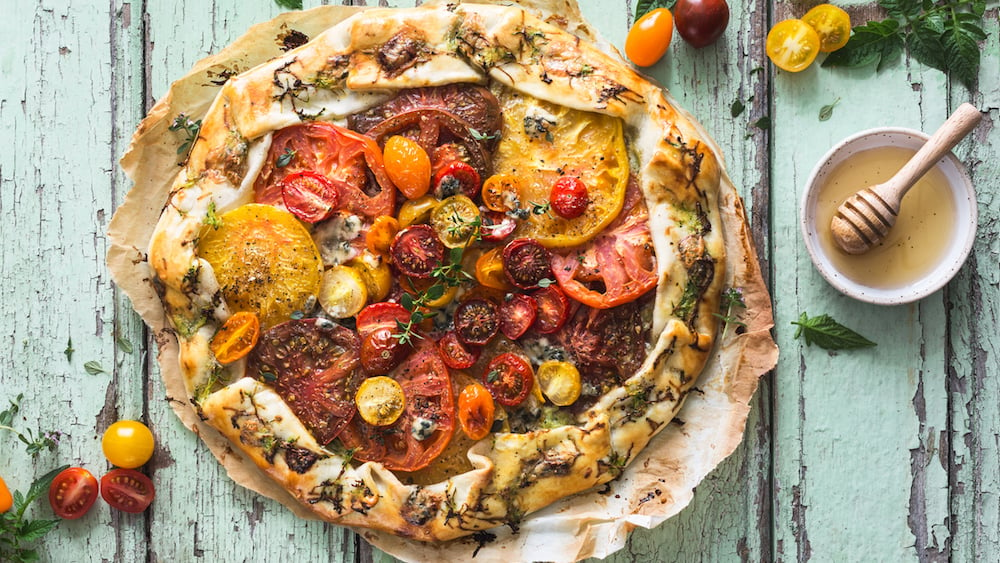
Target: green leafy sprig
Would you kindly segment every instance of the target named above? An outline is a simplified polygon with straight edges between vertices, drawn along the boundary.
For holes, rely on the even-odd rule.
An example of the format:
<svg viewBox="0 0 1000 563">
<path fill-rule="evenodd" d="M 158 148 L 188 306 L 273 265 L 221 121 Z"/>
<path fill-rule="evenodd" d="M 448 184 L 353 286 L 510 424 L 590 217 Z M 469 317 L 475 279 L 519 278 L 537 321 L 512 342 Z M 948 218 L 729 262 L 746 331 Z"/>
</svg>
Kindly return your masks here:
<svg viewBox="0 0 1000 563">
<path fill-rule="evenodd" d="M 19 491 L 13 491 L 13 506 L 9 511 L 0 515 L 0 561 L 9 562 L 30 562 L 39 560 L 39 553 L 32 545 L 56 527 L 61 520 L 55 519 L 34 519 L 26 518 L 26 513 L 29 506 L 46 493 L 55 477 L 69 466 L 63 466 L 49 472 L 33 482 L 25 496 Z"/>
<path fill-rule="evenodd" d="M 720 340 L 725 338 L 731 325 L 745 328 L 748 325 L 740 320 L 736 310 L 738 309 L 742 310 L 746 309 L 742 288 L 731 288 L 726 289 L 722 294 L 719 313 L 712 313 L 724 322 L 724 327 Z"/>
<path fill-rule="evenodd" d="M 0 413 L 0 430 L 5 430 L 14 433 L 19 440 L 25 444 L 27 453 L 33 457 L 45 450 L 53 451 L 63 435 L 57 431 L 43 431 L 39 430 L 37 435 L 29 429 L 24 434 L 14 428 L 14 421 L 17 414 L 20 410 L 20 403 L 23 399 L 23 394 L 19 394 L 16 398 L 10 402 L 10 407 Z"/>
<path fill-rule="evenodd" d="M 185 137 L 182 143 L 177 150 L 177 155 L 184 155 L 185 161 L 194 143 L 198 138 L 202 122 L 201 120 L 193 120 L 184 113 L 180 113 L 175 118 L 169 127 L 169 131 L 176 132 L 180 131 L 184 133 Z"/>
<path fill-rule="evenodd" d="M 790 323 L 798 327 L 793 338 L 804 337 L 807 346 L 815 344 L 822 348 L 829 350 L 844 350 L 871 347 L 877 346 L 875 342 L 869 340 L 853 330 L 842 325 L 826 314 L 810 317 L 803 311 L 798 320 Z"/>
<path fill-rule="evenodd" d="M 842 48 L 830 54 L 822 63 L 823 67 L 837 66 L 852 67 L 876 64 L 876 71 L 880 71 L 890 62 L 898 58 L 905 49 L 919 62 L 957 78 L 967 86 L 975 82 L 979 72 L 980 54 L 978 42 L 987 38 L 982 24 L 986 6 L 984 0 L 879 0 L 879 6 L 886 10 L 888 17 L 881 21 L 872 21 L 854 28 L 848 43 Z"/>
<path fill-rule="evenodd" d="M 636 6 L 635 20 L 637 20 L 652 10 L 660 8 L 665 8 L 669 9 L 673 8 L 676 3 L 676 0 L 639 0 Z"/>
<path fill-rule="evenodd" d="M 457 286 L 473 277 L 460 266 L 464 250 L 463 246 L 450 249 L 447 262 L 439 265 L 433 269 L 431 275 L 435 282 L 424 291 L 413 294 L 406 292 L 400 297 L 400 303 L 411 315 L 407 322 L 396 321 L 399 332 L 393 335 L 401 344 L 413 343 L 414 338 L 422 338 L 416 331 L 416 327 L 426 319 L 434 317 L 436 313 L 428 310 L 428 304 L 433 302 L 443 297 L 448 288 Z"/>
</svg>

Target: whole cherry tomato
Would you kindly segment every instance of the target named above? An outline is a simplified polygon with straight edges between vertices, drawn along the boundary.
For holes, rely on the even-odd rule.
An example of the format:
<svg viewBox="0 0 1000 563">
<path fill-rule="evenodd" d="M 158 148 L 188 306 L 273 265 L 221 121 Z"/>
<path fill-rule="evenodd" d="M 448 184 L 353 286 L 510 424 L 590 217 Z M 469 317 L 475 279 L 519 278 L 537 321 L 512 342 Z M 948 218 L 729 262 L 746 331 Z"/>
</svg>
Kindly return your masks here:
<svg viewBox="0 0 1000 563">
<path fill-rule="evenodd" d="M 123 420 L 113 423 L 104 433 L 102 439 L 102 449 L 109 462 L 113 465 L 125 468 L 136 468 L 146 463 L 152 457 L 155 442 L 152 434 L 148 427 L 140 422 L 132 420 Z"/>
<path fill-rule="evenodd" d="M 637 65 L 644 67 L 653 65 L 665 54 L 671 42 L 673 30 L 673 16 L 667 8 L 658 8 L 648 12 L 636 21 L 631 28 L 626 38 L 625 45 L 625 51 L 628 58 Z"/>
<path fill-rule="evenodd" d="M 585 212 L 589 202 L 588 192 L 586 186 L 578 177 L 563 176 L 555 182 L 550 194 L 550 202 L 553 210 L 560 216 L 567 219 L 572 219 L 580 216 Z"/>
<path fill-rule="evenodd" d="M 389 138 L 385 144 L 383 156 L 386 172 L 391 180 L 407 199 L 414 199 L 427 193 L 430 187 L 431 173 L 431 165 L 429 157 L 424 149 L 416 142 L 404 136 L 396 135 Z"/>
<path fill-rule="evenodd" d="M 478 383 L 473 383 L 466 386 L 459 394 L 457 402 L 457 413 L 459 422 L 462 429 L 470 439 L 477 440 L 483 439 L 489 434 L 493 424 L 495 413 L 495 405 L 492 397 L 485 387 Z"/>
<path fill-rule="evenodd" d="M 725 0 L 678 0 L 674 8 L 674 21 L 677 31 L 686 42 L 694 47 L 699 48 L 707 46 L 715 42 L 724 32 L 728 24 L 730 14 L 728 5 Z"/>
</svg>

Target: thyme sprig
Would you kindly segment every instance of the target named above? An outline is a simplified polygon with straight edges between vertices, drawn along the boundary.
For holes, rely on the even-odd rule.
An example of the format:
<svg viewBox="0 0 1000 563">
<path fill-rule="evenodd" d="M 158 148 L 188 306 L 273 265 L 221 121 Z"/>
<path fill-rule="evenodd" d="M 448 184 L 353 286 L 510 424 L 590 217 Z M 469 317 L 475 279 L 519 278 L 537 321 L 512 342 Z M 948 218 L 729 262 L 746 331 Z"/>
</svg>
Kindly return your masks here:
<svg viewBox="0 0 1000 563">
<path fill-rule="evenodd" d="M 431 275 L 434 283 L 424 291 L 412 293 L 404 292 L 400 299 L 400 305 L 410 312 L 410 318 L 405 322 L 397 321 L 398 332 L 393 335 L 401 344 L 411 344 L 415 338 L 423 338 L 416 331 L 417 326 L 426 319 L 436 316 L 436 312 L 431 310 L 429 305 L 442 298 L 449 288 L 456 287 L 474 278 L 462 268 L 461 263 L 464 252 L 464 246 L 450 249 L 446 264 L 442 263 L 433 269 Z"/>
<path fill-rule="evenodd" d="M 720 312 L 712 314 L 724 322 L 724 328 L 720 340 L 725 338 L 731 325 L 745 328 L 747 324 L 739 320 L 739 315 L 735 312 L 736 308 L 741 310 L 746 309 L 746 304 L 743 297 L 743 289 L 731 287 L 725 290 L 722 294 L 722 300 L 720 304 Z"/>
<path fill-rule="evenodd" d="M 194 143 L 198 138 L 202 124 L 201 120 L 193 120 L 184 113 L 179 113 L 168 128 L 169 131 L 174 132 L 182 131 L 185 136 L 183 141 L 177 150 L 177 155 L 184 155 L 184 161 L 186 161 L 192 147 Z"/>
<path fill-rule="evenodd" d="M 23 433 L 14 428 L 14 420 L 20 409 L 20 403 L 23 399 L 23 394 L 20 394 L 10 403 L 10 407 L 0 413 L 0 430 L 5 430 L 14 433 L 19 440 L 25 444 L 27 453 L 33 457 L 45 450 L 53 451 L 63 435 L 57 431 L 45 431 L 39 430 L 37 435 L 29 429 Z"/>
</svg>

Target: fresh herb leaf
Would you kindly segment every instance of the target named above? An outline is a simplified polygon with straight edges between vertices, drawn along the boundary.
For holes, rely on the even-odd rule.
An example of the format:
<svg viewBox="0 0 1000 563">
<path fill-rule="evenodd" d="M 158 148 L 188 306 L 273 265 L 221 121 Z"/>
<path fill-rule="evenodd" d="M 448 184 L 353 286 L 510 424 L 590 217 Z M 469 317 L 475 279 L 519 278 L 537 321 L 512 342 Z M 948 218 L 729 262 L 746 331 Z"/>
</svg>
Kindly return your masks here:
<svg viewBox="0 0 1000 563">
<path fill-rule="evenodd" d="M 474 140 L 481 141 L 489 141 L 495 139 L 499 136 L 499 133 L 490 134 L 486 134 L 481 132 L 474 128 L 470 128 L 469 131 Z"/>
<path fill-rule="evenodd" d="M 277 5 L 282 8 L 292 10 L 300 10 L 303 8 L 303 4 L 302 0 L 274 0 Z"/>
<path fill-rule="evenodd" d="M 660 8 L 673 8 L 676 3 L 676 0 L 639 0 L 636 6 L 635 20 L 639 19 L 650 11 Z"/>
<path fill-rule="evenodd" d="M 116 343 L 121 350 L 127 354 L 132 354 L 134 350 L 133 345 L 130 340 L 123 336 L 119 335 L 116 339 Z"/>
<path fill-rule="evenodd" d="M 179 113 L 168 128 L 168 130 L 174 132 L 183 131 L 185 135 L 184 140 L 177 150 L 177 155 L 184 155 L 185 162 L 189 153 L 194 143 L 198 138 L 202 122 L 201 120 L 191 120 L 185 113 Z"/>
<path fill-rule="evenodd" d="M 19 394 L 13 401 L 10 401 L 10 407 L 0 413 L 0 430 L 5 430 L 14 433 L 17 438 L 26 445 L 26 452 L 34 458 L 41 452 L 45 450 L 51 451 L 55 449 L 62 434 L 56 431 L 44 432 L 40 430 L 37 437 L 29 428 L 24 434 L 14 428 L 14 424 L 15 418 L 20 409 L 20 403 L 23 399 L 23 394 Z"/>
<path fill-rule="evenodd" d="M 75 351 L 72 345 L 71 337 L 69 337 L 67 343 L 64 353 L 66 357 L 68 362 L 72 362 L 72 355 Z"/>
<path fill-rule="evenodd" d="M 275 162 L 277 168 L 282 168 L 288 166 L 291 162 L 297 152 L 290 148 L 286 148 L 284 152 L 280 155 L 278 157 Z"/>
<path fill-rule="evenodd" d="M 214 201 L 210 201 L 207 207 L 205 219 L 204 217 L 203 222 L 204 224 L 213 228 L 213 230 L 218 230 L 222 225 L 222 220 L 218 217 L 216 205 Z"/>
<path fill-rule="evenodd" d="M 853 330 L 842 325 L 826 314 L 810 317 L 803 311 L 798 320 L 790 323 L 798 327 L 793 338 L 804 337 L 807 346 L 815 344 L 822 348 L 829 350 L 844 350 L 877 346 L 876 344 Z"/>
<path fill-rule="evenodd" d="M 832 115 L 834 107 L 840 102 L 841 98 L 838 97 L 835 101 L 829 104 L 822 106 L 819 112 L 819 121 L 826 121 L 830 119 Z"/>
<path fill-rule="evenodd" d="M 731 106 L 731 117 L 735 118 L 742 114 L 745 109 L 745 104 L 741 100 L 737 98 L 738 99 L 734 100 Z"/>
<path fill-rule="evenodd" d="M 539 280 L 537 284 L 539 288 L 545 288 L 556 283 L 556 281 L 548 278 L 543 278 Z"/>
<path fill-rule="evenodd" d="M 740 321 L 738 316 L 733 309 L 746 309 L 746 304 L 743 297 L 743 288 L 729 288 L 723 292 L 720 307 L 720 313 L 713 314 L 724 322 L 724 326 L 722 335 L 719 339 L 724 339 L 730 326 L 747 327 L 746 323 Z"/>
<path fill-rule="evenodd" d="M 38 560 L 39 556 L 38 551 L 31 546 L 56 527 L 60 521 L 55 519 L 31 519 L 25 517 L 28 507 L 46 493 L 55 477 L 69 466 L 64 466 L 55 469 L 36 480 L 30 487 L 27 496 L 16 490 L 13 495 L 14 502 L 13 508 L 0 516 L 0 561 L 24 562 Z"/>
<path fill-rule="evenodd" d="M 769 116 L 762 116 L 751 124 L 751 126 L 755 127 L 762 130 L 768 130 L 771 125 L 771 121 Z"/>
<path fill-rule="evenodd" d="M 90 375 L 98 375 L 103 373 L 107 373 L 105 369 L 101 365 L 98 361 L 91 360 L 85 363 L 84 366 L 85 371 Z"/>
</svg>

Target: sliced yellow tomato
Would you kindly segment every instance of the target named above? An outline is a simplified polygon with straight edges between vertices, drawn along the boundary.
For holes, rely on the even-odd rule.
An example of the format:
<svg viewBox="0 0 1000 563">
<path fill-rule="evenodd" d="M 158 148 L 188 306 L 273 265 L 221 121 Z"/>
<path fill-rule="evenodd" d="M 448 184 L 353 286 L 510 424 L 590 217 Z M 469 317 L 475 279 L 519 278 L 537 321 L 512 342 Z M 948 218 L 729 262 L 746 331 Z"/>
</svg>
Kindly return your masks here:
<svg viewBox="0 0 1000 563">
<path fill-rule="evenodd" d="M 475 203 L 466 195 L 458 194 L 442 200 L 431 213 L 430 222 L 438 237 L 444 245 L 450 248 L 457 248 L 466 246 L 481 224 L 481 218 L 479 210 Z"/>
<path fill-rule="evenodd" d="M 832 52 L 846 45 L 851 35 L 851 24 L 849 14 L 839 7 L 831 4 L 820 4 L 809 10 L 801 19 L 815 30 L 820 37 L 820 52 Z"/>
<path fill-rule="evenodd" d="M 576 110 L 521 95 L 505 94 L 500 97 L 504 120 L 503 135 L 495 154 L 494 169 L 497 174 L 510 174 L 520 178 L 518 199 L 522 210 L 527 212 L 515 231 L 516 238 L 534 238 L 547 247 L 568 247 L 582 244 L 597 235 L 618 215 L 622 207 L 629 175 L 629 164 L 625 145 L 622 120 L 610 116 Z M 552 212 L 537 212 L 547 208 L 553 185 L 562 175 L 577 176 L 586 186 L 590 200 L 586 214 L 567 220 Z"/>
<path fill-rule="evenodd" d="M 302 310 L 310 297 L 316 295 L 319 287 L 322 262 L 318 251 L 308 231 L 290 212 L 265 204 L 248 204 L 222 214 L 220 228 L 206 228 L 198 243 L 198 255 L 211 265 L 222 289 L 223 298 L 232 310 L 257 313 L 263 330 L 290 318 L 293 312 Z"/>
<path fill-rule="evenodd" d="M 401 385 L 395 380 L 387 376 L 376 376 L 364 380 L 360 386 L 355 396 L 355 401 L 358 413 L 366 423 L 376 426 L 387 426 L 397 421 L 405 409 L 405 396 Z"/>
<path fill-rule="evenodd" d="M 323 275 L 320 291 L 317 296 L 319 302 L 325 312 L 335 318 L 342 319 L 357 315 L 366 304 L 368 300 L 367 284 L 359 271 L 352 267 L 344 265 L 338 265 L 326 271 Z"/>
<path fill-rule="evenodd" d="M 542 392 L 549 401 L 558 406 L 570 406 L 579 399 L 581 392 L 581 378 L 578 368 L 569 362 L 551 360 L 542 363 L 538 368 L 535 375 Z"/>
<path fill-rule="evenodd" d="M 210 349 L 221 364 L 228 364 L 234 362 L 249 354 L 259 339 L 260 327 L 259 320 L 254 312 L 240 311 L 230 317 L 213 337 L 210 342 Z"/>
<path fill-rule="evenodd" d="M 808 67 L 815 59 L 819 52 L 820 44 L 820 37 L 810 25 L 799 19 L 789 19 L 780 22 L 771 29 L 766 38 L 766 52 L 771 61 L 781 69 L 791 72 L 798 72 Z"/>
</svg>

